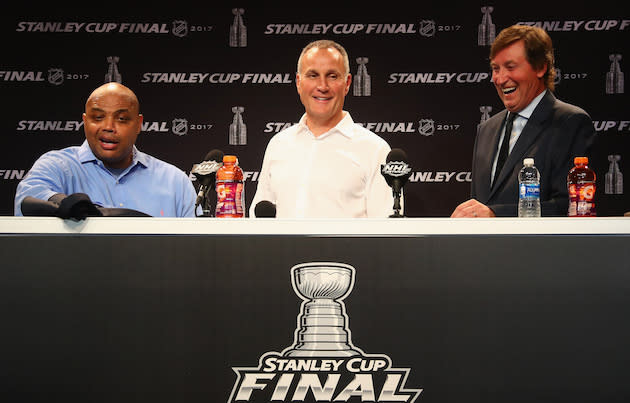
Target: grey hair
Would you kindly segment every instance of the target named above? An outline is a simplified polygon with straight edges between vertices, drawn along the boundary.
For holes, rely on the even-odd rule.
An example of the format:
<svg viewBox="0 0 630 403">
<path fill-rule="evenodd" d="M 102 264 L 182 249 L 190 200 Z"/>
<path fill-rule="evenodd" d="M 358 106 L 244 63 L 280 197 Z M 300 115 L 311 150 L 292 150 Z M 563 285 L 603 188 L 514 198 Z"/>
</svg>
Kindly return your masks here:
<svg viewBox="0 0 630 403">
<path fill-rule="evenodd" d="M 297 64 L 297 72 L 299 75 L 303 57 L 309 50 L 314 48 L 323 49 L 332 48 L 336 50 L 342 55 L 345 72 L 347 76 L 350 72 L 349 60 L 348 55 L 344 47 L 338 43 L 334 41 L 330 40 L 317 40 L 306 45 L 303 49 L 299 57 Z"/>
</svg>

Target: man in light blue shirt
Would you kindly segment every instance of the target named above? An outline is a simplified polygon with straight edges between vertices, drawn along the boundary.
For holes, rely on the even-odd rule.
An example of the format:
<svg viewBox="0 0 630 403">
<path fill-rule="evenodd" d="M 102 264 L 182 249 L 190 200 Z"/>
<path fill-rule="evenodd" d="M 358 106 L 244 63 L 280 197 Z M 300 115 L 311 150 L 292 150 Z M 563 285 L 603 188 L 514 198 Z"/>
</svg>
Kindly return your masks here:
<svg viewBox="0 0 630 403">
<path fill-rule="evenodd" d="M 134 144 L 141 130 L 143 117 L 139 112 L 139 103 L 136 96 L 129 88 L 117 83 L 107 83 L 93 91 L 87 101 L 83 119 L 86 139 L 82 145 L 48 152 L 40 157 L 23 180 L 18 185 L 15 198 L 15 216 L 22 216 L 21 203 L 26 196 L 59 203 L 68 195 L 75 193 L 86 193 L 95 205 L 108 208 L 122 208 L 136 210 L 154 217 L 194 217 L 195 190 L 188 176 L 179 168 L 139 151 Z"/>
</svg>

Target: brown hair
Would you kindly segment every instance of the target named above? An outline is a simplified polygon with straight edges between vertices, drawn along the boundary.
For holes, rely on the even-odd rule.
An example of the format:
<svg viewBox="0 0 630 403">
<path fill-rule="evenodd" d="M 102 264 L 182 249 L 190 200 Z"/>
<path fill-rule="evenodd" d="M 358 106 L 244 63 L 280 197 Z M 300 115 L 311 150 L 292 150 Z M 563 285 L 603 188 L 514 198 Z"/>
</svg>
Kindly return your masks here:
<svg viewBox="0 0 630 403">
<path fill-rule="evenodd" d="M 552 41 L 546 31 L 541 28 L 537 27 L 522 25 L 513 25 L 501 31 L 493 43 L 490 50 L 490 60 L 493 60 L 497 53 L 514 43 L 520 40 L 524 40 L 525 51 L 527 60 L 534 69 L 539 70 L 545 67 L 546 64 L 547 69 L 543 77 L 544 83 L 549 90 L 553 91 L 555 86 L 554 83 L 555 76 L 554 59 L 554 53 Z"/>
</svg>

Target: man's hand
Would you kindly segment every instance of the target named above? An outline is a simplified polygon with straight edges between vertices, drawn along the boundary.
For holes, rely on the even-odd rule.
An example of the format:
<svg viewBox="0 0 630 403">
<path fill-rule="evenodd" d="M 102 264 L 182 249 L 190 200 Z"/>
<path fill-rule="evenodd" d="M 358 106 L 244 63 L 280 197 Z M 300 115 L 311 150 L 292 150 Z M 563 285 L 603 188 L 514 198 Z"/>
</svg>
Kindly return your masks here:
<svg viewBox="0 0 630 403">
<path fill-rule="evenodd" d="M 495 217 L 494 212 L 490 208 L 474 199 L 471 199 L 458 205 L 452 214 L 450 218 L 474 218 L 481 217 L 486 218 L 491 217 Z"/>
</svg>

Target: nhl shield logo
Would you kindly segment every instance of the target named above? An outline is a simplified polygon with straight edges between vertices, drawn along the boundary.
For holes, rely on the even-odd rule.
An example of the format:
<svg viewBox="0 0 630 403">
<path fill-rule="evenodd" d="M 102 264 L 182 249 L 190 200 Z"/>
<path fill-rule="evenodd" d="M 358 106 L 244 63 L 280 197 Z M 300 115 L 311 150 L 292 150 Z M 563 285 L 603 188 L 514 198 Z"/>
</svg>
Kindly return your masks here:
<svg viewBox="0 0 630 403">
<path fill-rule="evenodd" d="M 554 67 L 555 72 L 554 79 L 554 84 L 556 85 L 560 84 L 561 80 L 562 72 L 561 74 L 561 69 L 555 66 Z"/>
<path fill-rule="evenodd" d="M 172 131 L 175 135 L 182 136 L 187 134 L 188 130 L 188 124 L 187 119 L 181 119 L 177 118 L 172 120 Z"/>
<path fill-rule="evenodd" d="M 430 136 L 434 134 L 435 130 L 434 120 L 430 119 L 422 119 L 419 121 L 419 125 L 418 130 L 421 135 L 426 136 Z"/>
<path fill-rule="evenodd" d="M 48 82 L 53 85 L 61 85 L 64 81 L 64 72 L 62 69 L 58 68 L 52 68 L 48 70 Z"/>
<path fill-rule="evenodd" d="M 181 20 L 174 20 L 172 23 L 172 34 L 178 37 L 183 37 L 187 35 L 188 33 L 188 26 L 187 21 Z"/>
<path fill-rule="evenodd" d="M 436 31 L 436 28 L 435 21 L 431 20 L 422 20 L 419 25 L 419 31 L 420 35 L 427 37 L 431 37 L 435 35 Z"/>
</svg>

